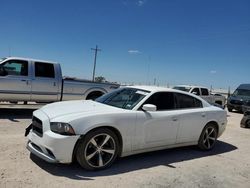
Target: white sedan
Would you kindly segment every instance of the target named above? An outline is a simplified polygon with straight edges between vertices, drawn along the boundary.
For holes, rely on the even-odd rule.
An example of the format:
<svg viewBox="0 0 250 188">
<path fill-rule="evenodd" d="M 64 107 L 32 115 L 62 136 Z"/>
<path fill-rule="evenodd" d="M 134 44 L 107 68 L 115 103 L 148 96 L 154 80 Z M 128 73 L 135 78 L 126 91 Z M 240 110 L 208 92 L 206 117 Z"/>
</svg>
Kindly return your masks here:
<svg viewBox="0 0 250 188">
<path fill-rule="evenodd" d="M 212 106 L 202 99 L 197 96 L 181 91 L 157 87 L 143 86 L 136 87 L 124 87 L 107 94 L 99 98 L 95 101 L 88 100 L 59 102 L 47 105 L 38 110 L 33 113 L 32 124 L 25 130 L 28 137 L 27 147 L 29 151 L 47 162 L 58 163 L 71 163 L 75 158 L 83 168 L 90 170 L 102 169 L 108 167 L 114 162 L 117 157 L 121 157 L 139 153 L 170 148 L 191 145 L 197 145 L 203 150 L 209 150 L 213 148 L 217 139 L 224 132 L 227 122 L 226 111 L 217 107 Z"/>
</svg>

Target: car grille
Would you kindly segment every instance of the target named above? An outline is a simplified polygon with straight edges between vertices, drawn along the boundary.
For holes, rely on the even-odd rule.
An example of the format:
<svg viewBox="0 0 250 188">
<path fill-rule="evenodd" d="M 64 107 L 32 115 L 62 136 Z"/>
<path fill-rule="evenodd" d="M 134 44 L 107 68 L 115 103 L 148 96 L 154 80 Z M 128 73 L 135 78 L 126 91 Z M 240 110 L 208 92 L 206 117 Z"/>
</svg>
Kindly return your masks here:
<svg viewBox="0 0 250 188">
<path fill-rule="evenodd" d="M 231 100 L 230 102 L 231 104 L 242 105 L 243 103 L 243 101 L 235 100 Z"/>
<path fill-rule="evenodd" d="M 37 134 L 38 136 L 42 137 L 43 135 L 43 128 L 42 121 L 39 119 L 33 116 L 32 119 L 32 128 L 33 132 Z"/>
</svg>

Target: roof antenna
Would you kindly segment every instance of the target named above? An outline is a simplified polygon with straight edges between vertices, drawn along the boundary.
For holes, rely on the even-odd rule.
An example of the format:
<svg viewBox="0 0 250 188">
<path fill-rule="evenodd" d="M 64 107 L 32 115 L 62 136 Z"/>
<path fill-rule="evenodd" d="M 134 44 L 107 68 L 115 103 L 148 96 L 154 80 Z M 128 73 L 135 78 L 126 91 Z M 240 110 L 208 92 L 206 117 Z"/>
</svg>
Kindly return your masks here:
<svg viewBox="0 0 250 188">
<path fill-rule="evenodd" d="M 9 57 L 11 57 L 11 47 L 9 47 Z"/>
</svg>

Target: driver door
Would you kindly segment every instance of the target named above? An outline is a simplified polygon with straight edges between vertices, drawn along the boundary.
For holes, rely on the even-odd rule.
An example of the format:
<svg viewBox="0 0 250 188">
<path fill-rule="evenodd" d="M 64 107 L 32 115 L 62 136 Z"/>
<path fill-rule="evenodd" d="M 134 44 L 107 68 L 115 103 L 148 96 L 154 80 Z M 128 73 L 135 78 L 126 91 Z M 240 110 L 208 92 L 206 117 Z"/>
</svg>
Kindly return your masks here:
<svg viewBox="0 0 250 188">
<path fill-rule="evenodd" d="M 30 69 L 28 61 L 11 59 L 6 61 L 1 64 L 2 68 L 2 72 L 6 73 L 2 75 L 0 75 L 0 99 L 3 101 L 29 101 L 30 99 L 31 85 L 31 81 L 29 75 Z"/>
<path fill-rule="evenodd" d="M 175 108 L 174 95 L 170 92 L 159 92 L 152 95 L 144 104 L 152 104 L 156 106 L 158 110 L 151 112 L 144 111 L 139 109 L 137 113 L 136 128 L 136 132 L 135 145 L 133 146 L 133 150 L 136 150 L 157 147 L 171 145 L 176 143 L 177 134 L 179 126 L 179 117 L 178 113 L 174 110 Z"/>
</svg>

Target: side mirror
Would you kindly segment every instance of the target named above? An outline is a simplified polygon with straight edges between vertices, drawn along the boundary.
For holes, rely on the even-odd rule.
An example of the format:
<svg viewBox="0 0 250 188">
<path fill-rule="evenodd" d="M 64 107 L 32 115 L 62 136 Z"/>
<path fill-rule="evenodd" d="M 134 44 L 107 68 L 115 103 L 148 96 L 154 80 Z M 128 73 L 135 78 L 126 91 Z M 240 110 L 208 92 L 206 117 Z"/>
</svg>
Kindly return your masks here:
<svg viewBox="0 0 250 188">
<path fill-rule="evenodd" d="M 193 90 L 192 94 L 197 95 L 198 93 L 194 91 Z"/>
<path fill-rule="evenodd" d="M 157 109 L 158 108 L 154 105 L 152 104 L 146 104 L 144 105 L 143 105 L 142 109 L 145 111 L 156 111 Z"/>
</svg>

